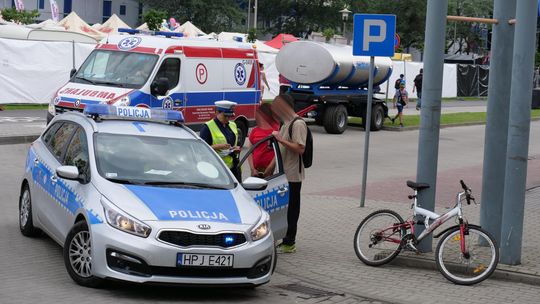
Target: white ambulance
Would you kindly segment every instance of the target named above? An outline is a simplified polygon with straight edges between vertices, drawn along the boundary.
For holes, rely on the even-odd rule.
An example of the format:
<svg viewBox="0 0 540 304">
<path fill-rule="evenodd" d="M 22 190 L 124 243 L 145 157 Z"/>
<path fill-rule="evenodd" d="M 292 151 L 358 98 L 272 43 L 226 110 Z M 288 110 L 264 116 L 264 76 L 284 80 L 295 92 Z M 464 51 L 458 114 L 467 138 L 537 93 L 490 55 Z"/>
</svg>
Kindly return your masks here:
<svg viewBox="0 0 540 304">
<path fill-rule="evenodd" d="M 49 107 L 48 122 L 54 115 L 69 111 L 82 111 L 87 104 L 102 104 L 170 109 L 182 111 L 187 125 L 196 129 L 215 115 L 214 102 L 218 100 L 229 100 L 237 103 L 235 120 L 239 129 L 239 143 L 243 143 L 249 126 L 254 119 L 254 114 L 261 101 L 260 74 L 256 49 L 250 44 L 231 42 L 222 42 L 192 38 L 173 37 L 174 33 L 157 32 L 152 35 L 112 35 L 102 41 L 88 57 L 77 71 L 72 71 L 72 76 L 68 83 L 59 89 L 51 101 Z"/>
</svg>

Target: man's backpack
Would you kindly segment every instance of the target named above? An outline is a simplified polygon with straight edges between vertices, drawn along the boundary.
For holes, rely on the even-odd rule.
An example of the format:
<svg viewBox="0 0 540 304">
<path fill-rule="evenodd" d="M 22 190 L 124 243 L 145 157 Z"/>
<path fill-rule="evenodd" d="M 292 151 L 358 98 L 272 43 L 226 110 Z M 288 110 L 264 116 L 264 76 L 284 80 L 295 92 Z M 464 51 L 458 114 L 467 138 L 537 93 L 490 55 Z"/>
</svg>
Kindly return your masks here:
<svg viewBox="0 0 540 304">
<path fill-rule="evenodd" d="M 401 82 L 402 82 L 401 78 L 400 78 L 396 80 L 395 83 L 395 89 L 399 89 L 400 87 Z"/>
<path fill-rule="evenodd" d="M 312 166 L 313 156 L 313 139 L 312 134 L 309 128 L 306 123 L 307 132 L 306 137 L 306 143 L 304 153 L 300 156 L 299 157 L 299 161 L 303 161 L 304 168 L 308 168 Z M 289 137 L 292 141 L 292 136 L 293 126 L 296 120 L 302 120 L 301 116 L 296 118 L 294 118 L 289 127 L 288 134 L 289 132 Z M 301 171 L 302 166 L 299 166 L 299 170 Z"/>
</svg>

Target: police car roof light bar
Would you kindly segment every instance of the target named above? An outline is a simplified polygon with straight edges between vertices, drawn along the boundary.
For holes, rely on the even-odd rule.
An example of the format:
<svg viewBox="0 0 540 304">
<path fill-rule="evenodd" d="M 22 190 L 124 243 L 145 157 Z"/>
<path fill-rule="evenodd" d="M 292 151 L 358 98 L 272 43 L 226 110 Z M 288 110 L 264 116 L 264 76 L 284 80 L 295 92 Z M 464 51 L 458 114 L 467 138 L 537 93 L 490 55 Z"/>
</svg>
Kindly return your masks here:
<svg viewBox="0 0 540 304">
<path fill-rule="evenodd" d="M 98 118 L 103 118 L 103 116 L 114 119 L 140 120 L 151 121 L 161 121 L 184 122 L 183 112 L 172 110 L 151 109 L 139 107 L 123 107 L 111 106 L 104 104 L 90 104 L 85 107 L 83 113 L 95 119 Z"/>
<path fill-rule="evenodd" d="M 141 31 L 136 29 L 124 28 L 118 28 L 118 32 L 121 33 L 136 34 L 141 33 Z"/>
</svg>

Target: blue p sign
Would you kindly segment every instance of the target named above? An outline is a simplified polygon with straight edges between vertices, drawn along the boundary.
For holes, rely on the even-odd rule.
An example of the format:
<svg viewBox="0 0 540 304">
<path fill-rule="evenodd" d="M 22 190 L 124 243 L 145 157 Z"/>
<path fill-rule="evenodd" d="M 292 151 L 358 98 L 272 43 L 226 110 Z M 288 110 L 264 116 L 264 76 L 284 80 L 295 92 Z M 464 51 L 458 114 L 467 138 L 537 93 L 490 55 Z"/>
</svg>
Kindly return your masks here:
<svg viewBox="0 0 540 304">
<path fill-rule="evenodd" d="M 354 14 L 354 21 L 353 48 L 353 55 L 358 56 L 386 56 L 390 57 L 394 56 L 394 41 L 396 26 L 396 15 L 364 14 Z"/>
</svg>

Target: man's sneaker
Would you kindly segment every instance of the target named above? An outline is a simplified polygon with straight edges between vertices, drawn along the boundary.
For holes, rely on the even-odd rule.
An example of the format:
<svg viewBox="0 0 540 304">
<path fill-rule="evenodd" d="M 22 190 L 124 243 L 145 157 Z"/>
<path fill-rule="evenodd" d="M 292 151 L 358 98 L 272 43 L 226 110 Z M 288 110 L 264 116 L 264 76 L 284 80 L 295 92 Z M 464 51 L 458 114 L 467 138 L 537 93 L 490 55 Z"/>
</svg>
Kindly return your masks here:
<svg viewBox="0 0 540 304">
<path fill-rule="evenodd" d="M 401 123 L 400 126 L 402 129 L 404 127 L 403 123 Z"/>
<path fill-rule="evenodd" d="M 295 253 L 296 251 L 296 247 L 297 246 L 293 245 L 280 244 L 277 248 L 277 253 L 279 254 L 286 253 L 284 254 L 291 253 Z"/>
<path fill-rule="evenodd" d="M 394 125 L 395 119 L 396 118 L 391 118 L 392 125 L 393 123 Z"/>
</svg>

